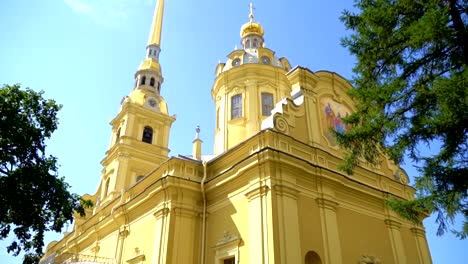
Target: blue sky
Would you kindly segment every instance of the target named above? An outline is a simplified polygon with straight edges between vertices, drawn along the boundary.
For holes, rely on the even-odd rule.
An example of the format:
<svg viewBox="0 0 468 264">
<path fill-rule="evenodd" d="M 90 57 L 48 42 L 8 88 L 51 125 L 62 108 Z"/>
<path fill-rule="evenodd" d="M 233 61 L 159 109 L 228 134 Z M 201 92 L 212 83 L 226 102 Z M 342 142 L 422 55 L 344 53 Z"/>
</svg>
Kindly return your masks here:
<svg viewBox="0 0 468 264">
<path fill-rule="evenodd" d="M 20 83 L 36 90 L 44 90 L 47 98 L 52 98 L 64 106 L 61 111 L 59 128 L 48 143 L 48 152 L 58 157 L 61 165 L 60 172 L 72 186 L 72 191 L 81 194 L 95 192 L 100 179 L 101 161 L 109 145 L 111 130 L 109 122 L 118 112 L 121 98 L 131 92 L 134 82 L 133 75 L 144 56 L 155 0 L 0 0 L 0 84 Z M 211 0 L 199 1 L 187 0 L 167 1 L 164 14 L 161 61 L 164 79 L 162 94 L 167 102 L 170 114 L 174 114 L 178 117 L 171 130 L 170 145 L 171 155 L 191 153 L 193 139 L 196 125 L 201 125 L 204 154 L 212 154 L 215 116 L 211 93 L 215 67 L 219 60 L 224 61 L 235 45 L 240 46 L 239 30 L 241 25 L 248 21 L 248 0 L 227 1 Z M 292 65 L 301 65 L 314 71 L 321 70 L 335 71 L 346 78 L 351 78 L 354 59 L 340 44 L 340 38 L 347 34 L 339 18 L 343 9 L 352 7 L 352 1 L 270 0 L 256 0 L 255 19 L 264 26 L 266 46 L 275 51 L 278 57 L 286 56 Z M 468 257 L 467 251 L 468 241 L 460 241 L 449 234 L 442 237 L 435 236 L 436 228 L 435 219 L 431 217 L 425 221 L 427 236 L 434 263 L 464 263 Z M 20 259 L 9 258 L 5 252 L 5 242 L 0 242 L 0 263 L 21 263 Z M 415 175 L 415 170 L 407 163 L 406 168 L 410 175 Z M 48 235 L 47 240 L 59 239 L 61 235 Z"/>
</svg>

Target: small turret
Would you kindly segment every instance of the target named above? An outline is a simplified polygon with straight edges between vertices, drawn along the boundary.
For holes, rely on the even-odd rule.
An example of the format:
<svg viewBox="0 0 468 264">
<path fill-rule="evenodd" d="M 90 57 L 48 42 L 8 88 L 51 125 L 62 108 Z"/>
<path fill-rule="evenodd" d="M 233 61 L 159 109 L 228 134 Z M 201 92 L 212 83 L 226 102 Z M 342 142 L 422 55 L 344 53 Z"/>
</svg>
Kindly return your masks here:
<svg viewBox="0 0 468 264">
<path fill-rule="evenodd" d="M 203 142 L 200 138 L 200 127 L 198 126 L 197 125 L 195 138 L 193 141 L 193 151 L 192 156 L 194 159 L 201 160 L 201 147 Z"/>
</svg>

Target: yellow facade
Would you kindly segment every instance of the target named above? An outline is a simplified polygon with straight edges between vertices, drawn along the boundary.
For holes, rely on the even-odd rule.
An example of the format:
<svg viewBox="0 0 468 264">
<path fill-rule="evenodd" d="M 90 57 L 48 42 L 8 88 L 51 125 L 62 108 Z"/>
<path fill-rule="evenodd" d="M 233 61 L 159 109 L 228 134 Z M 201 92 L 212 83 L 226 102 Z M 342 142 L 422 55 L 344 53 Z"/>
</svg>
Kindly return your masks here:
<svg viewBox="0 0 468 264">
<path fill-rule="evenodd" d="M 275 57 L 275 52 L 264 47 L 264 31 L 251 12 L 249 21 L 240 28 L 243 48 L 229 53 L 227 62 L 217 65 L 212 94 L 216 109 L 215 156 L 202 156 L 198 132 L 193 144 L 193 156 L 168 157 L 170 128 L 176 117 L 169 115 L 166 103 L 160 92 L 163 80 L 159 58 L 164 1 L 158 0 L 145 58 L 135 74 L 135 90 L 122 100 L 120 113 L 111 121 L 112 129 L 111 143 L 104 159 L 101 183 L 96 194 L 83 196 L 95 203 L 84 218 L 76 217 L 73 230 L 58 241 L 51 242 L 41 263 L 165 263 L 229 264 L 234 263 L 304 263 L 308 264 L 387 263 L 403 264 L 432 263 L 423 227 L 404 220 L 386 207 L 383 202 L 390 197 L 412 199 L 415 191 L 408 183 L 408 176 L 399 166 L 386 159 L 377 166 L 361 165 L 351 177 L 339 170 L 343 154 L 330 133 L 330 127 L 339 130 L 347 129 L 340 119 L 353 111 L 353 102 L 346 94 L 351 85 L 336 73 L 325 71 L 314 72 L 302 67 L 291 68 L 287 59 Z"/>
</svg>

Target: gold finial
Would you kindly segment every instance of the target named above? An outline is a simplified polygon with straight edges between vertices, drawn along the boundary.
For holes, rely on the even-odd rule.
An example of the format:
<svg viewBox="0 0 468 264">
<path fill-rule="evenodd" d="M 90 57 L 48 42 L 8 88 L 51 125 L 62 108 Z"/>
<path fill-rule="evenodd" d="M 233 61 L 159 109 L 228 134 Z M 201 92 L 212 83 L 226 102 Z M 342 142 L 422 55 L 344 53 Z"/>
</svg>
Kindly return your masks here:
<svg viewBox="0 0 468 264">
<path fill-rule="evenodd" d="M 254 17 L 253 11 L 255 8 L 251 2 L 249 5 L 250 10 L 249 19 L 250 17 L 250 22 L 252 22 Z"/>
</svg>

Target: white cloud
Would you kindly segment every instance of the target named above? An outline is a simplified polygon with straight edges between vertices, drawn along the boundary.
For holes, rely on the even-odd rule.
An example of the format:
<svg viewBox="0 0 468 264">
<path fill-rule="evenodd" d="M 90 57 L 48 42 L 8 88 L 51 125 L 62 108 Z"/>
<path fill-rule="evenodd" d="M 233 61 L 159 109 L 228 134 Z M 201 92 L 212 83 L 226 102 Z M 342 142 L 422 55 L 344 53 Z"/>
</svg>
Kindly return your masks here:
<svg viewBox="0 0 468 264">
<path fill-rule="evenodd" d="M 135 9 L 141 8 L 143 6 L 147 7 L 153 5 L 156 0 L 64 0 L 64 3 L 70 7 L 74 12 L 85 15 L 90 17 L 98 23 L 106 25 L 113 25 L 120 24 L 126 21 Z"/>
</svg>

